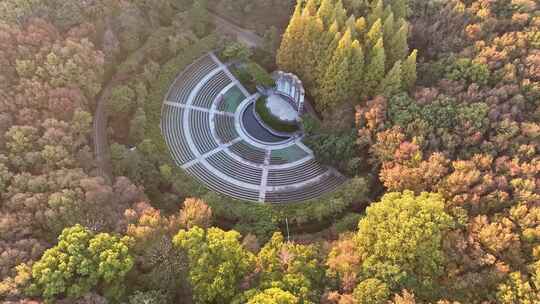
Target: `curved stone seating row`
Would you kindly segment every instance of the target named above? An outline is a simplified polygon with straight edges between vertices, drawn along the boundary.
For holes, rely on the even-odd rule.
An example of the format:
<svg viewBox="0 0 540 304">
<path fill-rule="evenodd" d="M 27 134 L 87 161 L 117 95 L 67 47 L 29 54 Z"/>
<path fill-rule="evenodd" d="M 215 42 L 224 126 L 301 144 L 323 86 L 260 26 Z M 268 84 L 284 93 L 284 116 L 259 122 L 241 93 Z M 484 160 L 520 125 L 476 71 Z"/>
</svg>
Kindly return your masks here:
<svg viewBox="0 0 540 304">
<path fill-rule="evenodd" d="M 200 59 L 191 65 L 178 76 L 172 87 L 168 96 L 167 95 L 167 100 L 174 102 L 182 103 L 186 103 L 189 96 L 191 92 L 198 83 L 209 73 L 215 69 L 219 66 L 214 62 L 210 56 L 205 56 Z"/>
<path fill-rule="evenodd" d="M 262 169 L 249 166 L 239 162 L 232 158 L 224 151 L 221 151 L 207 158 L 207 161 L 215 168 L 234 179 L 247 183 L 255 185 L 260 185 L 262 177 Z"/>
<path fill-rule="evenodd" d="M 229 142 L 240 136 L 236 130 L 234 122 L 234 117 L 222 115 L 214 115 L 215 125 L 215 129 L 219 140 L 224 144 Z"/>
<path fill-rule="evenodd" d="M 200 154 L 204 154 L 219 147 L 215 141 L 211 132 L 210 124 L 209 119 L 209 113 L 196 110 L 191 110 L 189 113 L 189 124 L 191 135 L 196 146 Z"/>
<path fill-rule="evenodd" d="M 314 160 L 310 160 L 297 166 L 290 168 L 285 169 L 269 170 L 267 185 L 270 186 L 282 186 L 294 184 L 300 182 L 309 180 L 321 175 L 325 173 L 327 170 Z"/>
<path fill-rule="evenodd" d="M 240 199 L 251 201 L 258 201 L 259 197 L 259 192 L 255 190 L 249 189 L 242 187 L 229 183 L 217 176 L 210 172 L 205 166 L 200 163 L 198 163 L 186 169 L 188 173 L 196 177 L 209 188 L 217 192 L 225 194 L 235 198 Z"/>
<path fill-rule="evenodd" d="M 334 190 L 345 181 L 345 178 L 341 176 L 336 176 L 332 174 L 324 177 L 318 181 L 303 187 L 297 188 L 286 189 L 279 191 L 274 191 L 266 192 L 266 201 L 274 203 L 281 203 L 295 201 L 302 201 L 311 199 L 316 198 L 326 193 Z"/>
<path fill-rule="evenodd" d="M 258 164 L 263 164 L 266 156 L 266 151 L 263 150 L 256 147 L 252 146 L 244 141 L 240 141 L 229 148 L 229 150 L 246 160 Z"/>
<path fill-rule="evenodd" d="M 212 105 L 214 100 L 221 91 L 228 85 L 232 82 L 225 72 L 220 71 L 204 84 L 193 101 L 193 105 L 210 109 Z"/>
<path fill-rule="evenodd" d="M 174 160 L 181 165 L 194 159 L 195 157 L 188 144 L 182 127 L 181 127 L 183 115 L 185 110 L 181 108 L 166 105 L 163 110 L 162 117 L 162 131 L 165 135 L 165 139 L 169 147 Z"/>
<path fill-rule="evenodd" d="M 188 174 L 196 178 L 210 189 L 237 199 L 252 201 L 258 201 L 264 198 L 266 202 L 277 203 L 308 200 L 333 190 L 344 181 L 344 177 L 323 167 L 313 160 L 309 153 L 296 144 L 285 148 L 266 152 L 272 147 L 260 148 L 243 139 L 228 147 L 219 145 L 228 143 L 244 135 L 237 133 L 235 117 L 217 112 L 210 116 L 210 109 L 214 107 L 232 113 L 245 98 L 244 93 L 237 86 L 233 86 L 224 94 L 222 103 L 213 105 L 221 99 L 217 96 L 234 80 L 230 78 L 217 58 L 207 55 L 196 61 L 178 76 L 171 88 L 162 109 L 161 128 L 173 159 L 179 165 L 189 164 L 185 169 Z M 301 96 L 294 82 L 292 87 L 287 83 L 282 89 L 296 97 Z M 297 162 L 302 159 L 307 159 L 296 166 L 287 168 L 286 164 Z M 188 103 L 189 96 L 193 96 L 190 106 L 179 105 Z M 268 153 L 271 158 L 265 164 Z M 195 87 L 200 88 L 194 96 Z M 282 165 L 278 169 L 271 165 Z"/>
</svg>

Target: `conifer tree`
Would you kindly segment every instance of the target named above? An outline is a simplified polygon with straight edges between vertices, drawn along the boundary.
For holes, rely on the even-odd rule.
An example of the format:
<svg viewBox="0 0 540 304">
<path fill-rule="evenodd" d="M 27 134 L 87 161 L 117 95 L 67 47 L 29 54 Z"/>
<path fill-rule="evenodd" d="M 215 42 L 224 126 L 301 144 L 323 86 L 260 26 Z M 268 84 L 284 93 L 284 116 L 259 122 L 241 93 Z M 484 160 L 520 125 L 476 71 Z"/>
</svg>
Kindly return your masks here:
<svg viewBox="0 0 540 304">
<path fill-rule="evenodd" d="M 330 106 L 340 104 L 346 101 L 351 94 L 352 82 L 350 75 L 350 69 L 352 45 L 351 34 L 350 30 L 347 30 L 341 39 L 328 66 L 327 72 L 322 80 L 322 84 L 320 98 L 320 107 L 319 109 L 321 112 L 330 108 Z"/>
<path fill-rule="evenodd" d="M 385 63 L 386 59 L 384 45 L 383 40 L 384 39 L 380 38 L 376 45 L 371 49 L 369 57 L 369 62 L 366 68 L 366 71 L 364 81 L 367 96 L 374 96 L 379 85 L 384 78 L 385 72 Z"/>
<path fill-rule="evenodd" d="M 408 0 L 393 0 L 392 3 L 392 11 L 393 11 L 396 18 L 401 19 L 399 18 L 404 18 L 404 19 L 408 17 L 408 13 L 409 9 L 408 5 Z"/>
<path fill-rule="evenodd" d="M 384 19 L 383 26 L 383 32 L 384 44 L 387 46 L 391 45 L 391 38 L 394 36 L 395 32 L 395 24 L 394 15 L 391 11 L 390 14 Z"/>
<path fill-rule="evenodd" d="M 384 9 L 383 15 L 382 19 L 385 21 L 390 15 L 391 14 L 393 14 L 392 6 L 390 5 L 386 5 Z"/>
<path fill-rule="evenodd" d="M 323 21 L 317 16 L 310 16 L 306 10 L 304 16 L 304 31 L 302 39 L 302 43 L 303 55 L 299 64 L 298 75 L 303 81 L 306 87 L 310 88 L 314 86 L 317 76 L 317 66 L 320 59 L 324 54 L 325 44 L 328 44 L 324 31 Z"/>
<path fill-rule="evenodd" d="M 367 22 L 365 18 L 363 17 L 361 17 L 357 19 L 355 25 L 358 38 L 362 40 L 364 39 L 364 35 L 366 34 L 367 30 Z"/>
<path fill-rule="evenodd" d="M 399 29 L 392 37 L 390 41 L 390 45 L 387 45 L 387 50 L 388 60 L 387 67 L 393 66 L 394 63 L 399 60 L 404 60 L 409 52 L 408 47 L 407 41 L 408 31 L 408 23 L 404 23 Z"/>
<path fill-rule="evenodd" d="M 402 70 L 401 61 L 397 61 L 392 68 L 387 74 L 384 79 L 381 83 L 378 90 L 377 89 L 377 94 L 381 94 L 389 98 L 395 94 L 399 93 L 402 87 Z"/>
<path fill-rule="evenodd" d="M 407 90 L 411 89 L 415 85 L 417 77 L 416 67 L 417 55 L 418 52 L 415 48 L 403 63 L 402 68 L 402 79 L 403 87 L 406 91 Z"/>
<path fill-rule="evenodd" d="M 352 49 L 352 57 L 350 66 L 351 72 L 350 76 L 352 85 L 352 92 L 353 96 L 352 97 L 357 99 L 357 101 L 361 101 L 363 98 L 363 88 L 362 84 L 364 76 L 364 68 L 365 60 L 363 51 L 361 46 L 358 40 L 354 40 L 351 47 Z"/>
<path fill-rule="evenodd" d="M 367 34 L 367 40 L 366 44 L 368 48 L 370 48 L 374 46 L 379 40 L 379 39 L 383 38 L 382 23 L 381 19 L 377 19 L 373 24 Z"/>
<path fill-rule="evenodd" d="M 324 44 L 326 47 L 321 48 L 321 56 L 318 63 L 316 71 L 316 86 L 313 92 L 314 96 L 320 97 L 321 91 L 326 74 L 335 51 L 342 36 L 338 29 L 337 22 L 334 22 L 328 31 L 325 35 L 326 40 Z"/>
<path fill-rule="evenodd" d="M 318 17 L 322 20 L 325 26 L 326 27 L 330 27 L 335 21 L 335 14 L 334 1 L 332 0 L 322 0 L 321 4 L 317 12 Z"/>
<path fill-rule="evenodd" d="M 350 30 L 351 32 L 352 37 L 355 38 L 357 37 L 356 26 L 356 19 L 354 15 L 351 15 L 347 20 L 345 24 L 346 29 Z"/>
<path fill-rule="evenodd" d="M 277 63 L 280 69 L 287 71 L 296 72 L 298 65 L 298 59 L 302 53 L 301 46 L 301 40 L 303 33 L 302 2 L 303 1 L 299 1 L 292 16 L 288 26 L 283 36 L 282 41 L 277 56 Z"/>
<path fill-rule="evenodd" d="M 370 26 L 374 24 L 378 19 L 383 19 L 384 17 L 384 4 L 383 0 L 376 0 L 372 2 L 372 7 L 371 12 L 368 16 L 368 23 Z"/>
<path fill-rule="evenodd" d="M 317 12 L 318 5 L 317 0 L 307 0 L 304 10 L 304 12 L 307 12 L 310 16 L 314 16 Z"/>
<path fill-rule="evenodd" d="M 346 21 L 347 17 L 347 12 L 343 5 L 342 0 L 337 0 L 334 7 L 335 7 L 335 13 L 334 15 L 336 20 L 340 26 L 341 27 L 343 27 Z"/>
</svg>

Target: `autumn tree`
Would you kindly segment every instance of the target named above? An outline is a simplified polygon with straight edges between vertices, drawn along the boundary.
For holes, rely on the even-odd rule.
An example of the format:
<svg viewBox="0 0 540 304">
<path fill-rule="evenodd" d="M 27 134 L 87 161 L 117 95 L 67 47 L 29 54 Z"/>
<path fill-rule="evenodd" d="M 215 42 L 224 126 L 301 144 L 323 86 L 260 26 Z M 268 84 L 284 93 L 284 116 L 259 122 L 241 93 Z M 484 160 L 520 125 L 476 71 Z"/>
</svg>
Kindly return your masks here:
<svg viewBox="0 0 540 304">
<path fill-rule="evenodd" d="M 179 220 L 182 226 L 186 229 L 190 229 L 196 226 L 203 228 L 209 228 L 211 224 L 212 218 L 212 209 L 201 200 L 193 198 L 189 198 L 184 201 L 184 204 L 180 212 Z"/>
</svg>

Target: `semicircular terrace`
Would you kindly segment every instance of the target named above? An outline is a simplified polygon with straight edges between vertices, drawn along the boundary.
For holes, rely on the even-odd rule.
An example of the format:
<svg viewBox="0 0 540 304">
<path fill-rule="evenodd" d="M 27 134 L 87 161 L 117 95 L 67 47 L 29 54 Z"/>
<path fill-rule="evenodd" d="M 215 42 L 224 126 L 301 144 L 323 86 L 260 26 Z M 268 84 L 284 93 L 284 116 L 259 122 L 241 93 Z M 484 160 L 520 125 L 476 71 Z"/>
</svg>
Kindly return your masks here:
<svg viewBox="0 0 540 304">
<path fill-rule="evenodd" d="M 250 95 L 226 67 L 213 53 L 209 53 L 196 61 L 178 75 L 164 99 L 161 116 L 161 130 L 172 156 L 177 165 L 212 190 L 241 200 L 276 203 L 295 202 L 311 199 L 333 190 L 345 181 L 344 177 L 332 168 L 324 167 L 315 161 L 312 151 L 301 142 L 301 137 L 292 138 L 278 144 L 265 144 L 247 135 L 242 125 L 241 110 L 259 98 L 258 94 Z"/>
</svg>

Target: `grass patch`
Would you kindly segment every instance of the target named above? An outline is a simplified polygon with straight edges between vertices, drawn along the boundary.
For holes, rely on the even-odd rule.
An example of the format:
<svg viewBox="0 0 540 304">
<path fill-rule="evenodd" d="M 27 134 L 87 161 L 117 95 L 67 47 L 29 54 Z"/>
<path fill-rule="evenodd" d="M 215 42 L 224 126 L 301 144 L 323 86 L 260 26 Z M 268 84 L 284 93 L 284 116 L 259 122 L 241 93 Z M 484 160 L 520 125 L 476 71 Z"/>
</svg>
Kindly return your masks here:
<svg viewBox="0 0 540 304">
<path fill-rule="evenodd" d="M 235 85 L 224 94 L 223 99 L 223 103 L 222 107 L 223 111 L 234 113 L 238 107 L 246 97 L 244 95 L 240 89 Z"/>
<path fill-rule="evenodd" d="M 257 113 L 264 122 L 275 131 L 289 133 L 293 133 L 299 130 L 299 127 L 297 123 L 290 123 L 282 121 L 271 114 L 269 110 L 266 105 L 266 97 L 260 97 L 256 102 L 255 108 Z"/>
</svg>

